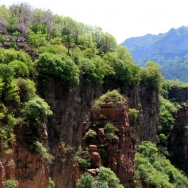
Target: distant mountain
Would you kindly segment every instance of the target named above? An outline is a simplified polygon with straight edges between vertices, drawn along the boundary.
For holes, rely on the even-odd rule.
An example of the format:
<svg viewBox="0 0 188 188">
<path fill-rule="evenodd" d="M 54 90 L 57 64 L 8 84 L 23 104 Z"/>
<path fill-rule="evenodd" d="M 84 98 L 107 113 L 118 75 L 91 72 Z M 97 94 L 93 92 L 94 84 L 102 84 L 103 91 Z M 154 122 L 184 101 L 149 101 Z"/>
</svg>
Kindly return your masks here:
<svg viewBox="0 0 188 188">
<path fill-rule="evenodd" d="M 131 53 L 134 61 L 140 65 L 140 66 L 144 66 L 147 61 L 150 60 L 155 62 L 159 64 L 161 68 L 162 72 L 162 73 L 166 79 L 177 79 L 181 81 L 188 82 L 188 27 L 184 26 L 181 27 L 176 29 L 172 28 L 168 32 L 155 35 L 148 34 L 140 37 L 134 37 L 126 39 L 122 44 L 122 45 L 126 46 Z"/>
</svg>

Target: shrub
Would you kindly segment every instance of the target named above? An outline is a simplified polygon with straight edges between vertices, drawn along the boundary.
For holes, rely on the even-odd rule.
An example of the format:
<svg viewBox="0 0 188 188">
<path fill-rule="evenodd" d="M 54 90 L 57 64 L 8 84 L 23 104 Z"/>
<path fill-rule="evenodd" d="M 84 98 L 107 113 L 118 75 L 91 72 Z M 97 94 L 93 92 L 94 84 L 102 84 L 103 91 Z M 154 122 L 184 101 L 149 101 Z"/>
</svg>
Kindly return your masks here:
<svg viewBox="0 0 188 188">
<path fill-rule="evenodd" d="M 16 181 L 13 177 L 12 179 L 7 179 L 5 187 L 8 188 L 17 188 L 18 184 L 17 179 Z"/>
<path fill-rule="evenodd" d="M 29 71 L 27 65 L 24 63 L 18 60 L 14 60 L 8 64 L 13 68 L 15 74 L 13 75 L 16 77 L 21 77 L 28 76 L 29 75 Z"/>
<path fill-rule="evenodd" d="M 42 144 L 43 143 L 41 143 L 37 141 L 36 140 L 35 145 L 36 149 L 35 147 L 36 152 L 39 154 L 39 157 L 43 163 L 44 162 L 51 163 L 54 158 L 51 154 L 49 154 L 47 150 Z"/>
<path fill-rule="evenodd" d="M 55 188 L 55 184 L 51 177 L 49 177 L 49 185 L 50 187 L 48 188 Z"/>
<path fill-rule="evenodd" d="M 147 68 L 142 68 L 140 71 L 140 82 L 142 83 L 150 90 L 156 89 L 159 90 L 161 86 L 162 80 L 162 78 L 160 70 L 158 65 L 153 62 L 148 61 L 146 65 L 147 65 Z"/>
<path fill-rule="evenodd" d="M 91 161 L 90 158 L 79 158 L 78 162 L 79 168 L 79 170 L 84 171 L 88 169 L 91 165 Z"/>
<path fill-rule="evenodd" d="M 122 188 L 124 187 L 120 184 L 120 180 L 117 177 L 115 173 L 110 169 L 109 168 L 101 167 L 99 172 L 97 178 L 98 181 L 103 183 L 105 184 L 106 182 L 109 188 L 114 188 L 114 187 L 118 188 Z"/>
<path fill-rule="evenodd" d="M 116 103 L 125 103 L 126 101 L 126 99 L 120 94 L 119 93 L 117 90 L 111 90 L 113 91 L 108 91 L 106 94 L 102 95 L 99 99 L 95 101 L 94 106 L 95 107 L 100 107 L 100 103 L 101 104 L 106 102 L 106 100 L 110 101 L 109 100 L 113 102 L 115 106 Z"/>
<path fill-rule="evenodd" d="M 35 83 L 31 80 L 29 79 L 17 78 L 15 81 L 19 89 L 19 93 L 21 100 L 25 102 L 26 101 L 27 101 L 35 96 L 36 90 Z"/>
<path fill-rule="evenodd" d="M 45 99 L 43 99 L 36 95 L 36 96 L 32 98 L 27 102 L 26 101 L 25 106 L 26 114 L 27 114 L 29 118 L 34 119 L 39 118 L 46 117 L 50 115 L 52 115 L 52 111 L 50 110 L 50 106 L 43 100 Z"/>
<path fill-rule="evenodd" d="M 115 132 L 118 130 L 113 124 L 109 123 L 107 123 L 106 125 L 105 123 L 104 129 L 105 135 L 107 139 L 111 139 L 115 136 Z"/>
<path fill-rule="evenodd" d="M 89 129 L 84 136 L 83 139 L 85 142 L 91 141 L 91 140 L 96 138 L 97 136 L 97 134 L 94 130 L 90 129 Z"/>
<path fill-rule="evenodd" d="M 85 172 L 85 173 L 81 175 L 80 179 L 78 180 L 77 185 L 76 187 L 79 188 L 93 188 L 93 185 L 94 179 L 89 173 Z"/>
<path fill-rule="evenodd" d="M 74 87 L 78 85 L 79 83 L 79 70 L 78 68 L 71 59 L 70 57 L 65 54 L 57 55 L 52 54 L 48 53 L 44 53 L 40 55 L 39 58 L 36 62 L 36 68 L 38 72 L 40 77 L 41 77 L 44 75 L 48 76 L 49 77 L 53 77 L 58 79 L 65 85 L 69 87 Z"/>
</svg>

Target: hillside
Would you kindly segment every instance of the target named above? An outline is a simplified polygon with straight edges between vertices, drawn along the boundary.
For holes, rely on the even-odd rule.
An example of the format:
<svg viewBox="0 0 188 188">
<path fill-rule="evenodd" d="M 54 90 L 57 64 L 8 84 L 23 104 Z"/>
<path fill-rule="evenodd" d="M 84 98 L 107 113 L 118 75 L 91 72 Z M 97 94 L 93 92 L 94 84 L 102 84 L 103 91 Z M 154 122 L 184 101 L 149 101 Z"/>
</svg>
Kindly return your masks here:
<svg viewBox="0 0 188 188">
<path fill-rule="evenodd" d="M 159 64 L 161 68 L 163 76 L 167 79 L 177 80 L 177 79 L 184 82 L 188 82 L 187 72 L 188 70 L 188 60 L 186 55 L 188 54 L 188 27 L 184 26 L 181 27 L 176 29 L 172 28 L 168 32 L 155 35 L 148 34 L 143 36 L 130 38 L 125 40 L 122 44 L 122 45 L 126 46 L 131 53 L 133 57 L 133 60 L 141 66 L 145 66 L 145 63 L 149 60 L 153 61 Z"/>
</svg>

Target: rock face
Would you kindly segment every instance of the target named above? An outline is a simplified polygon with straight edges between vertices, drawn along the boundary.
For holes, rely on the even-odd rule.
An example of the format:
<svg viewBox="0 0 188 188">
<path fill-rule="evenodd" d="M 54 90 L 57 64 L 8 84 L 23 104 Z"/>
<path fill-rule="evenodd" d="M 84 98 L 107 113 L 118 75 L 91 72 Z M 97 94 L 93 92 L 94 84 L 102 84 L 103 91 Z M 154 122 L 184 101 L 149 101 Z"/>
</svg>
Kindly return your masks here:
<svg viewBox="0 0 188 188">
<path fill-rule="evenodd" d="M 173 154 L 173 161 L 177 166 L 182 168 L 183 169 L 187 172 L 188 162 L 188 122 L 188 103 L 183 103 L 180 109 L 178 110 L 175 121 L 174 126 L 171 133 L 171 142 L 170 146 L 171 151 Z"/>
<path fill-rule="evenodd" d="M 186 88 L 180 88 L 174 87 L 173 89 L 173 87 L 169 90 L 168 94 L 168 98 L 170 99 L 174 99 L 178 102 L 186 102 L 184 101 L 188 100 L 188 88 L 184 87 Z"/>
<path fill-rule="evenodd" d="M 131 188 L 135 187 L 134 163 L 135 149 L 135 140 L 131 136 L 131 128 L 129 123 L 128 108 L 126 102 L 117 104 L 111 101 L 107 102 L 102 104 L 101 103 L 100 108 L 91 108 L 90 115 L 90 120 L 84 124 L 83 135 L 84 140 L 82 144 L 83 149 L 88 148 L 89 154 L 89 158 L 91 159 L 91 163 L 92 169 L 89 168 L 87 171 L 94 176 L 96 176 L 99 167 L 104 166 L 110 168 L 117 176 L 125 187 Z M 90 137 L 88 133 L 91 130 L 97 133 L 95 138 Z M 115 131 L 114 133 L 107 129 L 107 124 L 113 126 Z"/>
<path fill-rule="evenodd" d="M 65 88 L 56 79 L 50 86 L 46 92 L 41 89 L 44 88 L 41 82 L 38 82 L 38 92 L 47 102 L 50 105 L 53 112 L 53 116 L 48 119 L 48 125 L 47 129 L 48 133 L 48 142 L 51 152 L 55 159 L 50 167 L 50 176 L 54 181 L 57 188 L 72 188 L 74 183 L 73 172 L 74 158 L 75 154 L 82 142 L 83 126 L 83 122 L 87 120 L 90 116 L 90 109 L 95 99 L 99 98 L 104 91 L 111 90 L 115 89 L 117 87 L 111 83 L 113 82 L 105 82 L 103 88 L 95 85 L 89 87 L 83 79 L 79 86 L 69 91 Z M 158 95 L 157 91 L 149 91 L 143 86 L 139 86 L 134 88 L 128 89 L 128 103 L 130 108 L 134 108 L 139 109 L 139 114 L 134 128 L 135 132 L 135 137 L 138 142 L 142 140 L 149 140 L 152 142 L 156 142 L 156 130 L 159 120 L 159 106 Z M 70 152 L 64 153 L 60 152 L 59 147 L 61 142 L 64 142 L 67 149 L 70 146 L 73 150 Z M 100 139 L 102 144 L 104 138 L 104 131 L 102 127 L 97 130 Z M 117 142 L 119 140 L 113 140 Z"/>
<path fill-rule="evenodd" d="M 0 160 L 0 188 L 5 188 L 7 184 L 11 182 L 14 187 L 21 188 L 47 188 L 49 185 L 49 165 L 50 164 L 41 162 L 38 155 L 31 153 L 27 148 L 27 147 L 18 141 L 11 145 L 9 149 L 7 151 L 6 150 L 4 155 L 1 155 Z M 19 134 L 17 134 L 17 136 L 22 136 Z"/>
</svg>

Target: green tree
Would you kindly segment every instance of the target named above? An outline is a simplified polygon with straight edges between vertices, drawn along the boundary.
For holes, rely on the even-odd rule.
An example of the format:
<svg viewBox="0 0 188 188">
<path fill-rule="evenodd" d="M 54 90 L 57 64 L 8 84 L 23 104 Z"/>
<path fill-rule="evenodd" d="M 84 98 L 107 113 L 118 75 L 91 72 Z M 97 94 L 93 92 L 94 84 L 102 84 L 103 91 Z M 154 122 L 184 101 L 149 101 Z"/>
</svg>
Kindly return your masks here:
<svg viewBox="0 0 188 188">
<path fill-rule="evenodd" d="M 45 76 L 52 77 L 58 79 L 66 86 L 70 87 L 74 87 L 78 85 L 79 83 L 79 69 L 75 64 L 70 57 L 65 54 L 57 55 L 56 55 L 49 53 L 44 53 L 40 55 L 38 60 L 36 62 L 36 68 L 39 74 L 39 76 Z"/>
</svg>

